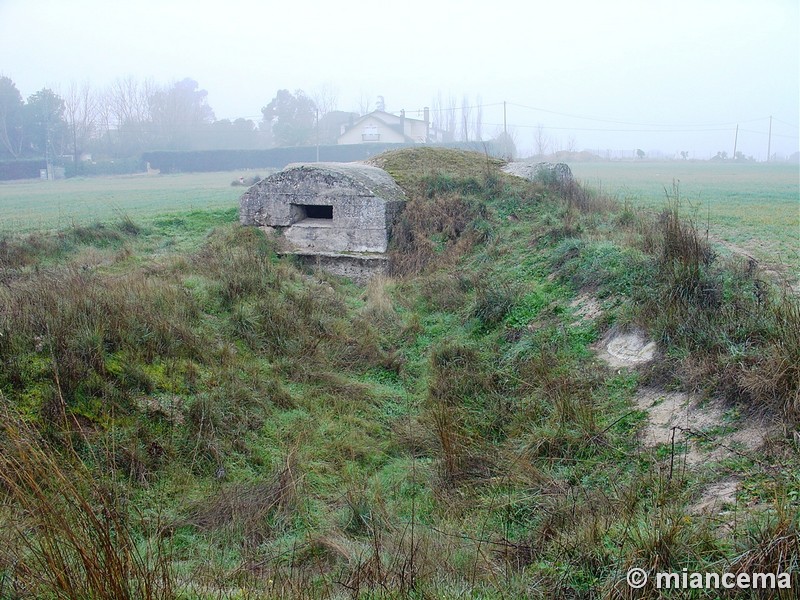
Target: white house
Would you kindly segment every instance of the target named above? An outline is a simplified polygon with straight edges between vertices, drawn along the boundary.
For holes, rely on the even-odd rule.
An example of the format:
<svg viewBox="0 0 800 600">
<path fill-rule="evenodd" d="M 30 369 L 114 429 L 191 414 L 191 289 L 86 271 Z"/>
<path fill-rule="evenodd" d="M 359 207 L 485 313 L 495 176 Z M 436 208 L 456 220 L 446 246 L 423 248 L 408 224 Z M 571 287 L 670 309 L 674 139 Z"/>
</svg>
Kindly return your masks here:
<svg viewBox="0 0 800 600">
<path fill-rule="evenodd" d="M 337 144 L 355 144 L 376 142 L 385 143 L 425 143 L 433 141 L 428 108 L 424 108 L 424 120 L 407 118 L 402 110 L 400 116 L 381 111 L 375 111 L 364 116 L 355 121 L 350 127 L 346 128 L 338 138 Z"/>
</svg>

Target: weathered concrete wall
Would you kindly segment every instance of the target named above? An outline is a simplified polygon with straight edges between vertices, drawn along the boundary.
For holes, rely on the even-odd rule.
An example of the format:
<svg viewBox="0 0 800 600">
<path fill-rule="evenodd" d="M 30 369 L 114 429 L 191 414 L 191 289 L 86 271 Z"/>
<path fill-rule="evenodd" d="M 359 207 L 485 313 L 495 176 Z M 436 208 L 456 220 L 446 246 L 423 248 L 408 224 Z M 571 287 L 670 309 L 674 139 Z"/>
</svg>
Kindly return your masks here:
<svg viewBox="0 0 800 600">
<path fill-rule="evenodd" d="M 317 251 L 332 252 L 356 252 L 379 253 L 385 252 L 388 246 L 389 234 L 386 227 L 366 228 L 335 227 L 323 224 L 308 224 L 304 220 L 284 230 L 285 237 L 298 251 L 309 252 Z"/>
<path fill-rule="evenodd" d="M 329 254 L 298 254 L 294 255 L 304 264 L 313 268 L 319 268 L 334 275 L 351 279 L 355 283 L 363 285 L 376 275 L 385 274 L 388 268 L 388 257 L 378 255 L 351 255 Z"/>
<path fill-rule="evenodd" d="M 536 162 L 538 163 L 520 161 L 509 163 L 503 167 L 503 171 L 512 175 L 522 177 L 535 182 L 552 185 L 569 183 L 573 180 L 573 176 L 570 167 L 564 163 Z"/>
<path fill-rule="evenodd" d="M 319 163 L 304 165 L 292 165 L 249 189 L 240 199 L 240 222 L 245 225 L 266 226 L 281 229 L 292 244 L 300 251 L 337 252 L 386 252 L 392 223 L 406 201 L 402 191 L 385 171 L 367 165 L 343 163 Z M 304 206 L 332 206 L 332 219 L 305 218 Z"/>
</svg>

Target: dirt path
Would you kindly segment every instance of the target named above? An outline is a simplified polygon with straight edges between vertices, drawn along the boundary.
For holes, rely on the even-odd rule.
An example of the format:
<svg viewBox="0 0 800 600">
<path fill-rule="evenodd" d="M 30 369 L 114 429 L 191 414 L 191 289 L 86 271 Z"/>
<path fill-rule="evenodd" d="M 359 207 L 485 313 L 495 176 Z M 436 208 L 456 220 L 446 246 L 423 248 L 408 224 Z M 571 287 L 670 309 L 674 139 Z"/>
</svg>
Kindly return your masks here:
<svg viewBox="0 0 800 600">
<path fill-rule="evenodd" d="M 795 294 L 800 295 L 800 273 L 792 272 L 789 266 L 785 264 L 771 262 L 758 259 L 754 256 L 750 250 L 723 239 L 713 234 L 709 234 L 708 239 L 711 244 L 720 246 L 724 248 L 732 254 L 746 259 L 751 265 L 760 267 L 761 271 L 776 282 L 781 287 L 783 287 Z"/>
</svg>

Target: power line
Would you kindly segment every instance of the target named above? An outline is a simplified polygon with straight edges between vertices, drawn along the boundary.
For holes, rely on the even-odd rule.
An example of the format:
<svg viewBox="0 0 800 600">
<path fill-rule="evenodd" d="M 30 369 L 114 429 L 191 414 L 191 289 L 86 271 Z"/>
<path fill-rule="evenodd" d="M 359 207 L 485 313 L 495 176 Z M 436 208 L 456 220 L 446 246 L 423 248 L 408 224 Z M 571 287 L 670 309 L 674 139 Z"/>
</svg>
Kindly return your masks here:
<svg viewBox="0 0 800 600">
<path fill-rule="evenodd" d="M 795 135 L 779 134 L 772 132 L 772 137 L 780 137 L 790 139 L 798 139 L 799 135 Z M 762 135 L 769 135 L 768 132 L 751 130 L 747 129 L 740 129 L 740 131 Z"/>
<path fill-rule="evenodd" d="M 798 129 L 798 125 L 789 123 L 780 119 L 776 117 L 773 117 L 774 121 L 779 122 L 783 124 L 787 125 L 795 129 Z"/>
<path fill-rule="evenodd" d="M 536 111 L 541 112 L 585 120 L 648 127 L 674 127 L 676 124 L 652 123 L 646 123 L 626 121 L 601 117 L 578 115 L 556 111 L 509 102 L 509 105 Z M 768 119 L 770 117 L 763 117 L 753 119 L 719 123 L 684 124 L 679 126 L 686 127 L 720 127 L 726 125 L 734 126 L 738 123 L 745 123 L 759 121 Z"/>
<path fill-rule="evenodd" d="M 553 127 L 540 124 L 533 125 L 531 124 L 514 124 L 514 127 L 523 128 L 537 128 L 541 127 L 544 130 L 588 131 L 607 132 L 642 133 L 692 133 L 715 132 L 730 132 L 731 128 L 682 129 L 657 129 L 603 128 L 573 127 Z M 485 123 L 486 125 L 495 126 L 503 126 L 498 123 Z"/>
</svg>

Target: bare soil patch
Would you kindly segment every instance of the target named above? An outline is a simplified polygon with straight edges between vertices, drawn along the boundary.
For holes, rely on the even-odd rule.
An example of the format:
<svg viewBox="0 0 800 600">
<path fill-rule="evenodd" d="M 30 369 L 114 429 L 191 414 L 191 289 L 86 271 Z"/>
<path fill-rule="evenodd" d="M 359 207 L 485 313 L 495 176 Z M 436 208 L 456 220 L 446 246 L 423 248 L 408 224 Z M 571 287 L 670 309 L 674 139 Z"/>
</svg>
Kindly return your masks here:
<svg viewBox="0 0 800 600">
<path fill-rule="evenodd" d="M 698 405 L 685 393 L 664 391 L 656 388 L 644 387 L 638 391 L 635 401 L 636 407 L 648 413 L 648 424 L 642 433 L 642 442 L 645 447 L 656 447 L 663 444 L 672 444 L 673 440 L 684 448 L 683 453 L 687 465 L 692 466 L 711 461 L 715 462 L 732 455 L 741 454 L 745 455 L 760 448 L 772 430 L 760 423 L 750 422 L 732 432 L 722 433 L 714 431 L 725 425 L 725 412 L 721 402 L 714 400 Z"/>
<path fill-rule="evenodd" d="M 613 368 L 634 367 L 647 363 L 655 358 L 656 350 L 656 343 L 648 339 L 645 333 L 637 328 L 626 332 L 612 330 L 601 340 L 598 349 L 598 357 Z"/>
<path fill-rule="evenodd" d="M 688 507 L 688 513 L 695 515 L 715 515 L 725 511 L 727 507 L 736 504 L 736 495 L 739 485 L 739 479 L 731 477 L 714 482 L 705 488 L 699 498 Z"/>
<path fill-rule="evenodd" d="M 581 294 L 568 305 L 574 310 L 577 319 L 572 325 L 579 325 L 582 323 L 595 320 L 604 314 L 602 308 L 598 300 L 589 294 Z"/>
</svg>

